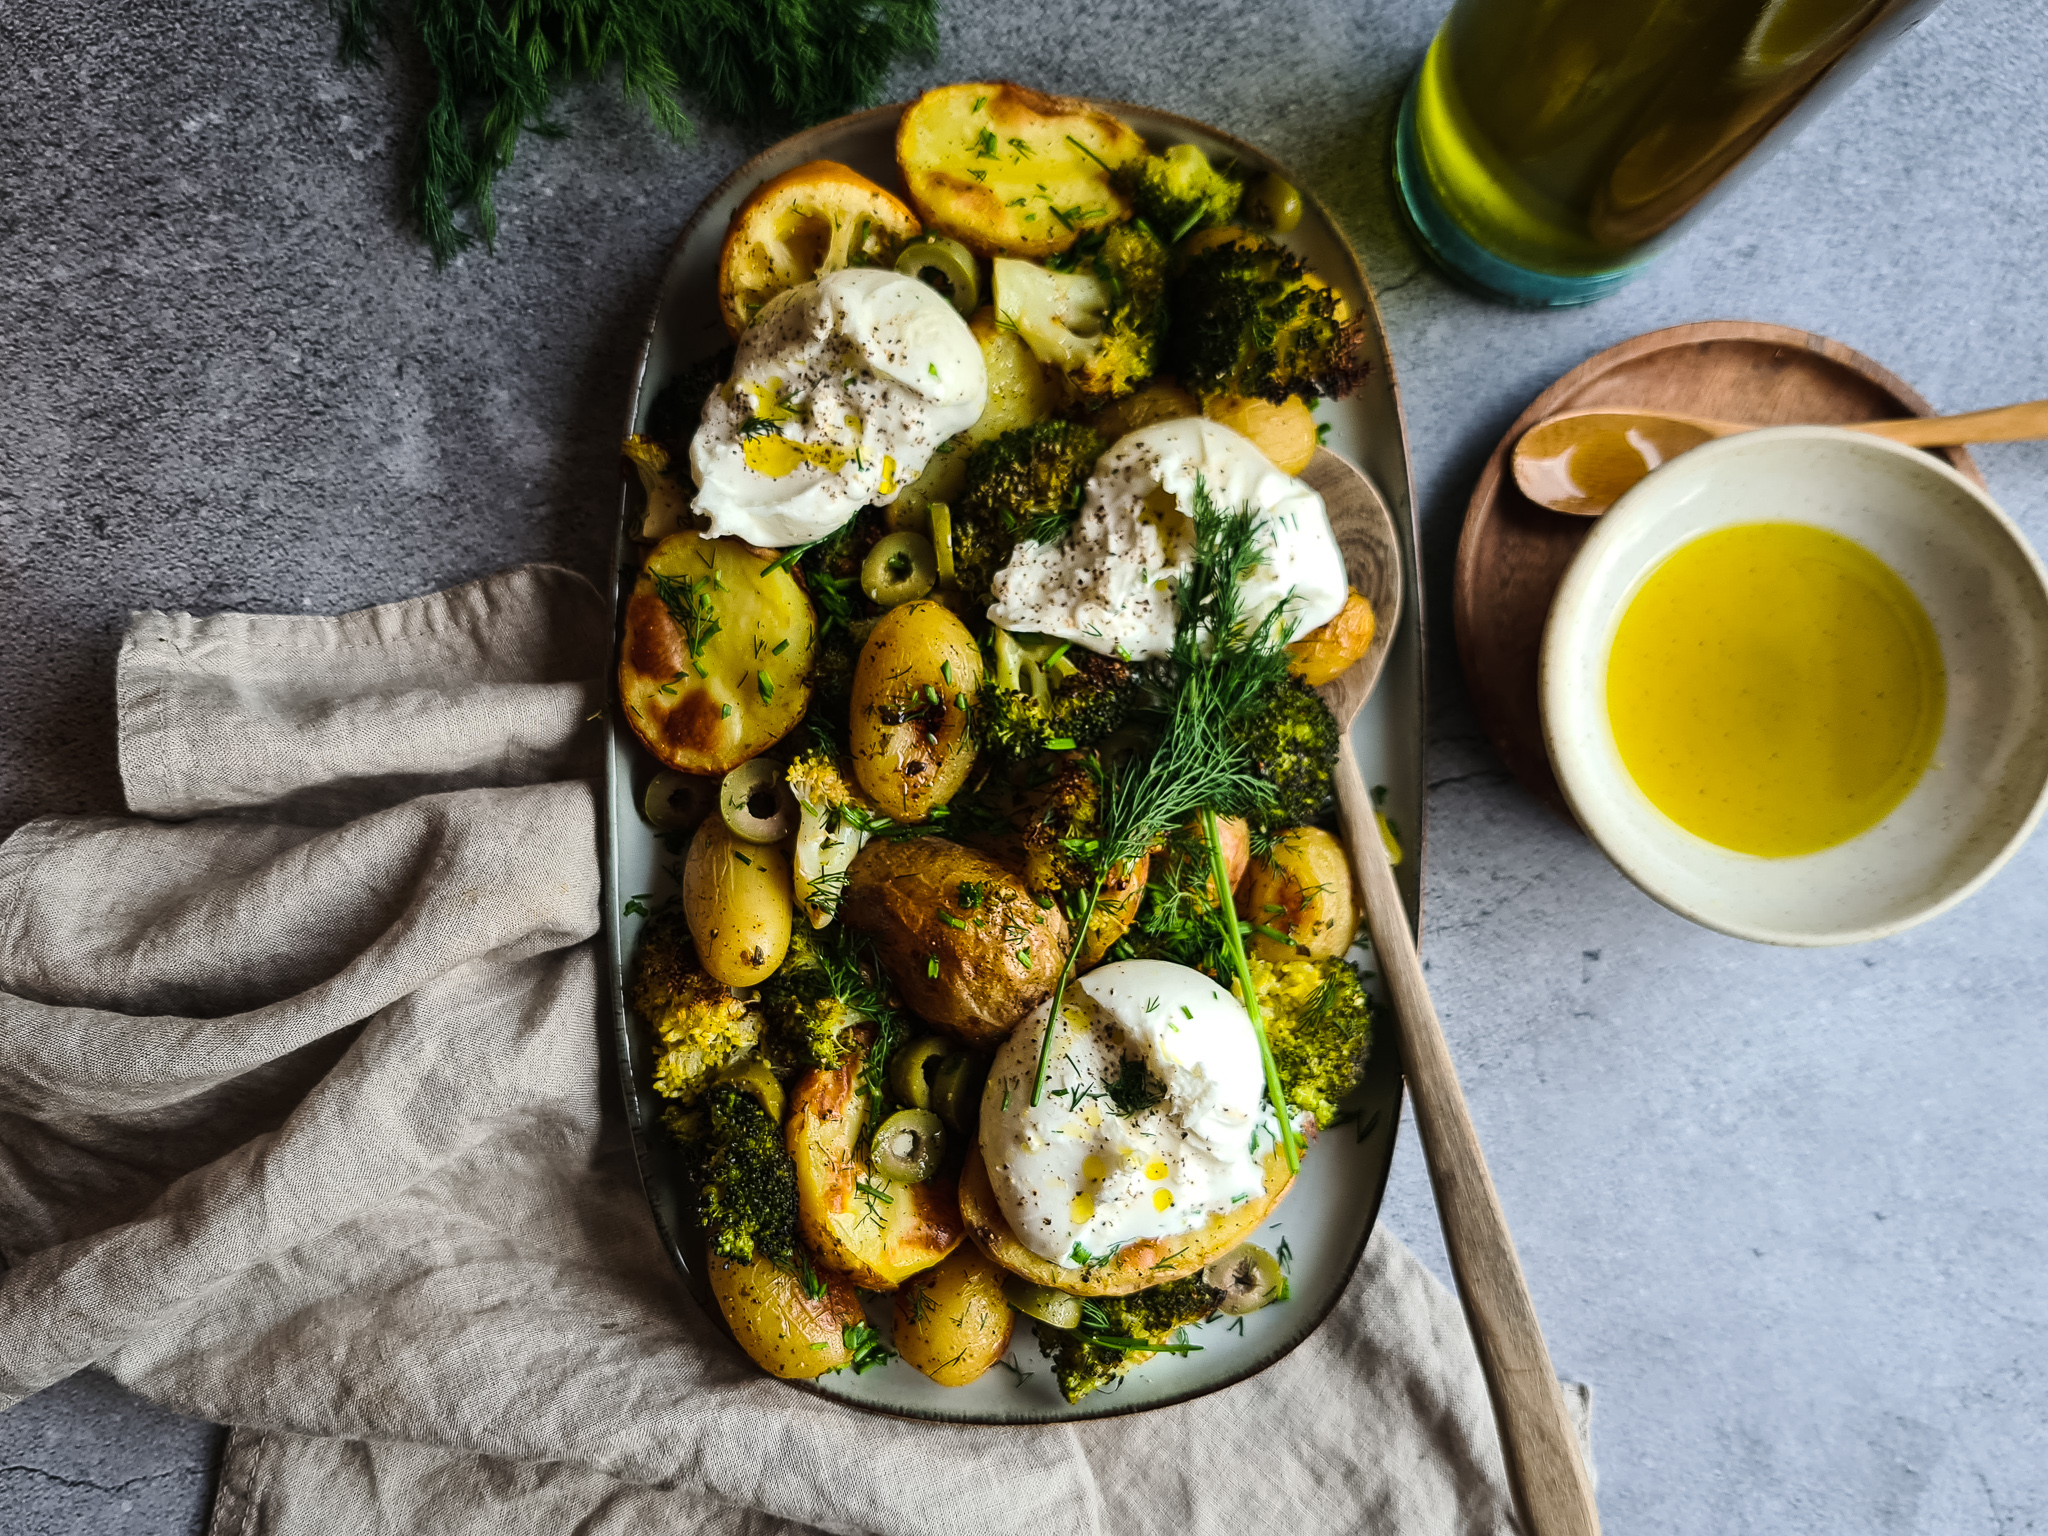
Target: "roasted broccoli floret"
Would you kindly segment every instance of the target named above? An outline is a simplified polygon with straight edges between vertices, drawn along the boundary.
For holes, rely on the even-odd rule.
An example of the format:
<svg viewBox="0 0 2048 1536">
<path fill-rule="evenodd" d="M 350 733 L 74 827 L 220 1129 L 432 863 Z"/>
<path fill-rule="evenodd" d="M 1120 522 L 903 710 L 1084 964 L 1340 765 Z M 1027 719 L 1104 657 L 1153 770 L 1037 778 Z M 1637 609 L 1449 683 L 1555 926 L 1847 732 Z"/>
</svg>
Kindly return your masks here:
<svg viewBox="0 0 2048 1536">
<path fill-rule="evenodd" d="M 999 322 L 1016 330 L 1041 362 L 1060 369 L 1083 400 L 1100 403 L 1131 394 L 1158 369 L 1167 324 L 1166 289 L 1168 249 L 1146 224 L 1132 221 L 1086 237 L 1057 259 L 1061 269 L 1003 256 L 994 260 L 994 303 Z"/>
<path fill-rule="evenodd" d="M 1057 896 L 1093 885 L 1093 866 L 1085 855 L 1094 847 L 1101 814 L 1102 782 L 1093 760 L 1085 754 L 1072 753 L 1064 761 L 1052 781 L 1026 798 L 1021 828 L 1026 886 L 1038 897 Z"/>
<path fill-rule="evenodd" d="M 1122 168 L 1120 175 L 1139 215 L 1170 245 L 1199 228 L 1229 224 L 1236 214 L 1243 194 L 1243 182 L 1227 172 L 1212 166 L 1202 151 L 1193 145 L 1177 145 L 1160 155 L 1149 155 Z"/>
<path fill-rule="evenodd" d="M 1317 824 L 1327 818 L 1334 810 L 1334 768 L 1340 744 L 1340 728 L 1316 690 L 1290 674 L 1253 709 L 1230 723 L 1231 734 L 1249 750 L 1256 772 L 1273 786 L 1274 797 L 1265 815 L 1254 819 L 1258 827 L 1269 832 L 1292 826 Z"/>
<path fill-rule="evenodd" d="M 1343 300 L 1290 251 L 1253 235 L 1204 248 L 1188 260 L 1169 286 L 1169 359 L 1179 383 L 1200 395 L 1257 396 L 1279 404 L 1296 394 L 1311 402 L 1323 395 L 1341 397 L 1353 390 L 1366 371 L 1363 318 L 1345 316 Z"/>
<path fill-rule="evenodd" d="M 654 917 L 643 929 L 629 984 L 628 1002 L 657 1034 L 662 1044 L 655 1063 L 653 1085 L 658 1093 L 686 1105 L 696 1099 L 714 1072 L 753 1049 L 760 1034 L 760 1021 L 749 1012 L 745 1001 L 699 968 L 691 936 L 679 910 Z"/>
<path fill-rule="evenodd" d="M 761 1045 L 762 1055 L 781 1073 L 837 1068 L 853 1046 L 852 1032 L 863 1020 L 840 996 L 809 929 L 800 923 L 792 928 L 789 950 L 782 964 L 759 986 L 757 1004 L 767 1023 Z"/>
<path fill-rule="evenodd" d="M 697 1214 L 714 1252 L 743 1263 L 762 1258 L 787 1266 L 795 1260 L 797 1197 L 794 1166 L 785 1145 L 782 1129 L 748 1086 L 722 1081 L 707 1092 L 685 1140 L 685 1152 L 698 1187 Z"/>
<path fill-rule="evenodd" d="M 1034 1327 L 1041 1349 L 1052 1362 L 1055 1379 L 1069 1403 L 1078 1402 L 1090 1392 L 1109 1385 L 1162 1350 L 1185 1354 L 1201 1347 L 1175 1342 L 1176 1332 L 1211 1315 L 1224 1295 L 1198 1275 L 1124 1296 L 1084 1301 L 1082 1327 L 1065 1331 L 1040 1322 Z"/>
<path fill-rule="evenodd" d="M 978 745 L 998 760 L 1021 762 L 1044 752 L 1091 748 L 1118 729 L 1129 715 L 1142 686 L 1131 668 L 1116 659 L 1062 645 L 1026 649 L 1005 631 L 996 630 L 994 660 L 976 702 L 973 720 Z"/>
<path fill-rule="evenodd" d="M 1337 1115 L 1337 1102 L 1356 1086 L 1371 1048 L 1372 1016 L 1370 1003 L 1355 968 L 1341 957 L 1287 960 L 1276 965 L 1252 956 L 1250 962 L 1254 988 L 1281 1083 L 1293 1108 L 1313 1114 L 1319 1127 L 1327 1127 Z"/>
<path fill-rule="evenodd" d="M 1062 420 L 1050 420 L 1011 430 L 974 449 L 967 462 L 965 491 L 950 511 L 950 548 L 957 584 L 976 607 L 985 607 L 990 599 L 992 579 L 1021 538 L 1049 542 L 1063 536 L 1079 506 L 1088 476 L 1107 443 L 1093 428 Z"/>
</svg>

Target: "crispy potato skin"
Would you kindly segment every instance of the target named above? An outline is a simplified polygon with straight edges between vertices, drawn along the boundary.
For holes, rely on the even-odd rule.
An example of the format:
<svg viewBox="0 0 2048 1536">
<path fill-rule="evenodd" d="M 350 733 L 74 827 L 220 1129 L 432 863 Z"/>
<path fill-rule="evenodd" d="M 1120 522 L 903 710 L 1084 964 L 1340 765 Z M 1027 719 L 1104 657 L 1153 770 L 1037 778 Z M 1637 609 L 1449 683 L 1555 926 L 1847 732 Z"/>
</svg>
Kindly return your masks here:
<svg viewBox="0 0 2048 1536">
<path fill-rule="evenodd" d="M 1143 137 L 1116 118 L 1082 101 L 1048 96 L 1012 83 L 955 84 L 928 91 L 903 112 L 896 139 L 897 158 L 911 202 L 930 230 L 953 237 L 983 257 L 1004 254 L 1039 258 L 1067 250 L 1083 232 L 1130 217 L 1131 203 L 1113 184 L 1111 171 L 1146 154 Z"/>
<path fill-rule="evenodd" d="M 798 725 L 810 700 L 808 681 L 815 641 L 815 616 L 807 594 L 789 570 L 768 571 L 776 556 L 731 539 L 707 539 L 692 530 L 672 534 L 650 551 L 626 607 L 618 677 L 621 698 L 636 735 L 665 766 L 687 773 L 720 775 L 766 749 Z M 657 592 L 654 573 L 681 582 L 718 581 L 703 593 L 717 626 L 692 657 L 685 632 Z M 789 642 L 779 655 L 771 647 Z"/>
<path fill-rule="evenodd" d="M 1250 946 L 1256 955 L 1275 963 L 1304 956 L 1317 959 L 1344 955 L 1353 943 L 1358 926 L 1351 868 L 1341 841 L 1325 830 L 1298 826 L 1278 834 L 1268 855 L 1251 859 L 1239 888 L 1238 913 L 1255 927 Z M 1292 944 L 1284 944 L 1255 930 L 1262 925 L 1287 935 Z"/>
<path fill-rule="evenodd" d="M 1345 605 L 1334 618 L 1286 648 L 1290 657 L 1289 670 L 1315 688 L 1334 680 L 1366 654 L 1376 634 L 1376 617 L 1369 603 L 1354 589 L 1348 593 Z"/>
<path fill-rule="evenodd" d="M 725 1319 L 740 1346 L 761 1368 L 782 1379 L 809 1379 L 848 1365 L 852 1357 L 844 1341 L 844 1330 L 866 1321 L 851 1284 L 840 1277 L 820 1272 L 827 1294 L 816 1299 L 806 1295 L 800 1278 L 764 1259 L 744 1264 L 713 1254 L 709 1258 L 709 1282 Z"/>
<path fill-rule="evenodd" d="M 1300 475 L 1312 461 L 1318 444 L 1315 420 L 1308 405 L 1296 394 L 1279 405 L 1260 398 L 1217 395 L 1206 401 L 1202 414 L 1248 438 L 1274 466 L 1289 475 Z"/>
<path fill-rule="evenodd" d="M 969 708 L 983 680 L 980 650 L 964 623 L 941 603 L 924 599 L 893 608 L 875 624 L 856 663 L 850 706 L 850 743 L 857 784 L 887 816 L 901 822 L 921 822 L 958 792 L 974 762 L 975 750 L 969 727 Z"/>
<path fill-rule="evenodd" d="M 735 837 L 716 814 L 702 822 L 693 837 L 684 865 L 681 891 L 685 915 L 702 967 L 713 979 L 732 987 L 754 986 L 767 978 L 781 963 L 789 947 L 792 918 L 792 880 L 788 858 L 780 847 L 746 844 Z"/>
<path fill-rule="evenodd" d="M 1082 1296 L 1122 1295 L 1183 1278 L 1202 1269 L 1210 1260 L 1247 1239 L 1277 1207 L 1292 1183 L 1283 1152 L 1276 1146 L 1264 1157 L 1265 1193 L 1225 1213 L 1212 1216 L 1199 1228 L 1185 1234 L 1128 1243 L 1102 1264 L 1080 1271 L 1060 1267 L 1025 1248 L 999 1206 L 979 1146 L 970 1150 L 960 1178 L 959 1203 L 969 1234 L 977 1245 L 995 1264 L 1032 1282 Z"/>
<path fill-rule="evenodd" d="M 1023 1015 L 1049 995 L 1061 969 L 1069 936 L 1066 921 L 1057 908 L 1040 908 L 1011 869 L 963 846 L 935 836 L 871 841 L 852 864 L 841 919 L 875 939 L 881 963 L 906 1005 L 924 1019 L 984 1049 L 995 1047 Z M 930 975 L 932 959 L 938 960 L 938 976 Z"/>
<path fill-rule="evenodd" d="M 799 1230 L 821 1264 L 869 1290 L 892 1291 L 912 1275 L 938 1264 L 962 1242 L 964 1230 L 950 1174 L 913 1185 L 895 1185 L 873 1171 L 858 1149 L 867 1104 L 857 1087 L 864 1052 L 856 1051 L 835 1071 L 814 1071 L 798 1082 L 784 1133 L 797 1173 Z"/>
<path fill-rule="evenodd" d="M 871 265 L 889 266 L 904 244 L 921 233 L 918 219 L 900 199 L 844 164 L 820 159 L 800 165 L 761 184 L 734 213 L 719 257 L 718 296 L 722 320 L 735 340 L 770 297 L 847 263 L 850 244 L 863 219 L 868 221 L 867 241 L 861 252 Z"/>
<path fill-rule="evenodd" d="M 938 1267 L 912 1278 L 895 1294 L 893 1344 L 904 1360 L 942 1386 L 962 1386 L 979 1378 L 1009 1347 L 1015 1318 L 1002 1292 L 1003 1272 L 972 1243 L 964 1243 Z"/>
</svg>

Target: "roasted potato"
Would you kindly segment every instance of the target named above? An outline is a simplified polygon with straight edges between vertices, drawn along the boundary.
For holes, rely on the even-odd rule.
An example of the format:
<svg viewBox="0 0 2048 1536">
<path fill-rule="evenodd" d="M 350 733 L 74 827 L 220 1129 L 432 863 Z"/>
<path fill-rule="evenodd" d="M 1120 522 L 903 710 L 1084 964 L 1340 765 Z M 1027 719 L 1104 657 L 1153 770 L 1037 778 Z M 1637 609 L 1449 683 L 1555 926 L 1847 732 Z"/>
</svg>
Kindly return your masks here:
<svg viewBox="0 0 2048 1536">
<path fill-rule="evenodd" d="M 918 220 L 900 199 L 841 163 L 818 159 L 765 181 L 735 212 L 720 254 L 718 293 L 721 315 L 730 334 L 737 339 L 770 298 L 822 274 L 856 265 L 889 267 L 902 247 L 921 232 Z"/>
<path fill-rule="evenodd" d="M 1324 958 L 1346 954 L 1356 937 L 1358 921 L 1350 866 L 1342 843 L 1330 833 L 1313 827 L 1296 827 L 1278 834 L 1267 854 L 1251 858 L 1236 897 L 1239 918 L 1253 925 L 1250 948 L 1259 956 L 1274 963 L 1299 957 Z M 1259 930 L 1272 929 L 1286 936 L 1286 943 Z"/>
<path fill-rule="evenodd" d="M 1080 967 L 1093 966 L 1102 960 L 1111 946 L 1121 938 L 1138 916 L 1150 870 L 1150 854 L 1142 856 L 1132 864 L 1118 868 L 1105 880 L 1089 922 L 1086 940 L 1077 962 Z"/>
<path fill-rule="evenodd" d="M 1069 934 L 1058 907 L 1040 907 L 1027 892 L 1019 875 L 991 858 L 936 836 L 870 842 L 852 864 L 841 919 L 874 938 L 881 963 L 905 1004 L 924 1019 L 976 1045 L 992 1049 L 1026 1013 L 1049 994 L 1062 968 Z"/>
<path fill-rule="evenodd" d="M 1218 395 L 1205 402 L 1201 413 L 1248 438 L 1275 467 L 1289 475 L 1300 475 L 1312 460 L 1318 445 L 1317 425 L 1308 405 L 1297 395 L 1292 395 L 1281 405 L 1256 397 Z"/>
<path fill-rule="evenodd" d="M 1081 1270 L 1066 1269 L 1025 1248 L 999 1206 L 978 1146 L 970 1149 L 960 1177 L 959 1204 L 963 1219 L 976 1245 L 999 1266 L 1036 1284 L 1083 1296 L 1123 1295 L 1198 1273 L 1210 1260 L 1249 1238 L 1276 1208 L 1292 1183 L 1283 1151 L 1276 1144 L 1264 1157 L 1265 1193 L 1206 1220 L 1202 1226 L 1183 1234 L 1128 1242 L 1100 1264 Z"/>
<path fill-rule="evenodd" d="M 1335 679 L 1364 656 L 1371 646 L 1376 632 L 1376 617 L 1369 603 L 1355 590 L 1349 591 L 1344 607 L 1329 621 L 1286 648 L 1290 657 L 1289 670 L 1317 688 Z"/>
<path fill-rule="evenodd" d="M 981 651 L 963 622 L 939 602 L 924 600 L 902 604 L 881 616 L 864 644 L 855 668 L 850 704 L 850 742 L 855 779 L 864 793 L 887 815 L 900 822 L 923 822 L 959 790 L 972 766 L 976 750 L 969 729 L 970 706 L 982 683 Z"/>
<path fill-rule="evenodd" d="M 893 1344 L 901 1358 L 943 1386 L 962 1386 L 978 1378 L 1008 1350 L 1015 1318 L 1002 1291 L 1003 1271 L 970 1243 L 964 1243 L 939 1266 L 912 1278 L 895 1294 Z"/>
<path fill-rule="evenodd" d="M 873 1170 L 861 1149 L 867 1103 L 858 1086 L 865 1051 L 854 1051 L 838 1069 L 813 1071 L 796 1085 L 785 1135 L 796 1168 L 799 1231 L 820 1263 L 870 1290 L 891 1291 L 912 1275 L 936 1265 L 959 1245 L 964 1234 L 952 1175 L 944 1174 L 917 1184 L 895 1184 Z"/>
<path fill-rule="evenodd" d="M 892 529 L 927 529 L 931 502 L 954 502 L 964 490 L 967 458 L 973 448 L 1008 431 L 1046 419 L 1064 404 L 1064 385 L 1057 374 L 1046 369 L 1015 330 L 998 325 L 993 308 L 984 306 L 968 322 L 981 348 L 988 377 L 988 402 L 974 425 L 942 446 L 919 477 L 884 512 Z"/>
<path fill-rule="evenodd" d="M 1141 134 L 1086 102 L 1048 96 L 1008 82 L 949 85 L 925 92 L 901 115 L 896 144 L 898 162 L 912 203 L 931 231 L 950 236 L 984 257 L 1002 254 L 1041 258 L 1066 250 L 1084 232 L 1129 218 L 1131 206 L 1112 173 L 1147 153 Z"/>
<path fill-rule="evenodd" d="M 1090 424 L 1112 443 L 1133 431 L 1159 422 L 1198 416 L 1203 413 L 1201 401 L 1169 379 L 1156 378 L 1137 391 L 1106 406 L 1090 418 Z"/>
<path fill-rule="evenodd" d="M 764 1370 L 783 1379 L 809 1379 L 851 1364 L 851 1352 L 845 1341 L 845 1332 L 866 1322 L 852 1285 L 839 1276 L 818 1272 L 826 1292 L 817 1298 L 807 1294 L 800 1276 L 763 1258 L 744 1264 L 712 1253 L 709 1259 L 709 1282 L 725 1319 L 740 1346 Z"/>
<path fill-rule="evenodd" d="M 683 868 L 681 899 L 701 967 L 715 980 L 731 988 L 759 985 L 781 964 L 789 947 L 792 917 L 792 878 L 787 856 L 779 846 L 745 843 L 735 837 L 720 817 L 704 819 L 693 836 Z"/>
<path fill-rule="evenodd" d="M 689 530 L 668 536 L 650 551 L 626 607 L 618 684 L 627 716 L 639 738 L 665 766 L 687 773 L 721 775 L 767 748 L 796 726 L 807 708 L 815 631 L 815 614 L 802 586 L 788 569 L 770 569 L 776 556 L 731 539 L 709 539 Z"/>
</svg>

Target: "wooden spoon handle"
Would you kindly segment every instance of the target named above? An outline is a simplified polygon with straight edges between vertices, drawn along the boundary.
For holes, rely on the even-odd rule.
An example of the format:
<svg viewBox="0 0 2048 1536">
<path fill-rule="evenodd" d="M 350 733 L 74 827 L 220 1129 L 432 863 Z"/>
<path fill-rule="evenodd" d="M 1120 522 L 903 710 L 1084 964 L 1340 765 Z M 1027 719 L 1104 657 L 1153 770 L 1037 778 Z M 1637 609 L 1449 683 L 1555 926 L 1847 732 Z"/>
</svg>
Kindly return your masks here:
<svg viewBox="0 0 2048 1536">
<path fill-rule="evenodd" d="M 2048 399 L 1961 414 L 1921 418 L 1908 418 L 1855 424 L 1851 429 L 1916 448 L 2024 440 L 2048 437 Z"/>
<path fill-rule="evenodd" d="M 1509 1483 L 1526 1536 L 1598 1536 L 1600 1525 L 1595 1500 L 1522 1271 L 1441 1030 L 1371 803 L 1347 732 L 1337 767 L 1336 781 L 1348 847 L 1353 853 L 1379 973 L 1392 999 L 1398 1044 L 1458 1290 L 1494 1407 Z"/>
</svg>

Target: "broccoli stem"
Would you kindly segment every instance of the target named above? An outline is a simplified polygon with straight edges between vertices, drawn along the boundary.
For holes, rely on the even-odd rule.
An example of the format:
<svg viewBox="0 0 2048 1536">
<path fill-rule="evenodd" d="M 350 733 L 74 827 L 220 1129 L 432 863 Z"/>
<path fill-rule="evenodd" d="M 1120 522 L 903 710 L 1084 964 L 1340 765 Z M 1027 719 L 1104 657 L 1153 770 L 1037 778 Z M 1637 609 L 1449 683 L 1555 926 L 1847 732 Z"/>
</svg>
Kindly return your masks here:
<svg viewBox="0 0 2048 1536">
<path fill-rule="evenodd" d="M 1274 1105 L 1279 1120 L 1281 1141 L 1290 1172 L 1298 1172 L 1300 1164 L 1295 1129 L 1264 1025 L 1229 886 L 1226 861 L 1213 808 L 1205 807 L 1203 813 L 1205 833 L 1217 895 L 1217 916 L 1223 931 L 1229 958 L 1240 983 L 1246 1010 L 1258 1044 L 1268 1095 Z"/>
<path fill-rule="evenodd" d="M 1053 994 L 1041 1040 L 1030 1103 L 1035 1109 L 1042 1101 L 1054 1024 L 1063 1005 L 1065 991 L 1070 981 L 1079 955 L 1085 947 L 1093 913 L 1106 878 L 1105 872 L 1098 872 L 1088 891 L 1080 916 L 1077 933 L 1068 951 Z"/>
</svg>

